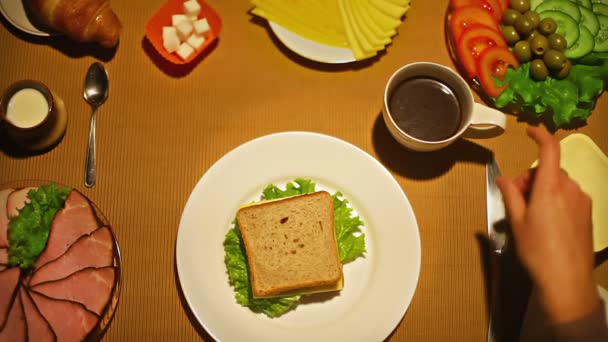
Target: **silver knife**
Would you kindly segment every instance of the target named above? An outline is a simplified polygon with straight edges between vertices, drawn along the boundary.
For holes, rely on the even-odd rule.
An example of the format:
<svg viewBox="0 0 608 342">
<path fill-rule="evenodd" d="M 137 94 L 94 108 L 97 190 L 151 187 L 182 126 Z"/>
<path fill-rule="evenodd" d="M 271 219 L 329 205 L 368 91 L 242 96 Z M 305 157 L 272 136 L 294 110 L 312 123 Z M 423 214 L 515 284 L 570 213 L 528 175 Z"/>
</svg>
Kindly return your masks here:
<svg viewBox="0 0 608 342">
<path fill-rule="evenodd" d="M 490 271 L 491 275 L 490 280 L 491 281 L 489 321 L 487 341 L 492 342 L 500 341 L 499 337 L 500 333 L 500 318 L 495 316 L 498 311 L 499 279 L 499 272 L 498 267 L 500 263 L 499 259 L 505 249 L 507 240 L 507 235 L 504 228 L 505 218 L 505 208 L 501 192 L 496 183 L 496 179 L 500 176 L 500 170 L 494 157 L 486 164 L 486 184 L 487 206 L 487 226 L 490 249 Z"/>
</svg>

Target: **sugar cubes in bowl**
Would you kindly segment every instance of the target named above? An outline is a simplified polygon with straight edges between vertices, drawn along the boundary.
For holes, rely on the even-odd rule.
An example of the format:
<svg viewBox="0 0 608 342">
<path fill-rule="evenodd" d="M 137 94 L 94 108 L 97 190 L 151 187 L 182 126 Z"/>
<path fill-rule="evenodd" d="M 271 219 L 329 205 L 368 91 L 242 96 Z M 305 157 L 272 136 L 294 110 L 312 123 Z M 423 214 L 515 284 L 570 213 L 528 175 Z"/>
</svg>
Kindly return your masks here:
<svg viewBox="0 0 608 342">
<path fill-rule="evenodd" d="M 191 62 L 217 39 L 222 25 L 222 21 L 217 12 L 202 0 L 169 0 L 149 20 L 146 27 L 146 37 L 158 53 L 165 59 L 174 64 L 186 64 Z"/>
</svg>

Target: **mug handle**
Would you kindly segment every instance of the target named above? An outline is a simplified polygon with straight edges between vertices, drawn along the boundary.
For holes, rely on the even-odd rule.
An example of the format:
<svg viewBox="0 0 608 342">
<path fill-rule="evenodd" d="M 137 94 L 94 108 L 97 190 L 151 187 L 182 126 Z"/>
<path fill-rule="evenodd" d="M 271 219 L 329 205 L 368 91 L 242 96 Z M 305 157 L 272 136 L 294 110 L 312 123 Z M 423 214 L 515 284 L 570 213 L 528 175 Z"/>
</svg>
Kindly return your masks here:
<svg viewBox="0 0 608 342">
<path fill-rule="evenodd" d="M 507 125 L 506 115 L 500 111 L 475 102 L 473 103 L 473 111 L 469 126 L 465 132 L 465 136 L 473 138 L 486 138 L 498 136 L 503 133 Z"/>
</svg>

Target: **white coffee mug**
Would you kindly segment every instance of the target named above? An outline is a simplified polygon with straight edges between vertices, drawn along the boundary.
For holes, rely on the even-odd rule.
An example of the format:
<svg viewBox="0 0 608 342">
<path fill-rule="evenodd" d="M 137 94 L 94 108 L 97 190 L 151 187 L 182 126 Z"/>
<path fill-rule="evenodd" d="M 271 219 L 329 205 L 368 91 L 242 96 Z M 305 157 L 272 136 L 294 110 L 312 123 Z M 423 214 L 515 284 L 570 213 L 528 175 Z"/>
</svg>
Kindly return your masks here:
<svg viewBox="0 0 608 342">
<path fill-rule="evenodd" d="M 401 144 L 407 148 L 416 151 L 434 151 L 447 146 L 457 140 L 468 130 L 489 131 L 502 133 L 506 127 L 506 117 L 504 113 L 475 102 L 473 94 L 468 84 L 457 72 L 446 66 L 429 62 L 415 62 L 404 66 L 397 70 L 390 78 L 385 88 L 384 95 L 383 117 L 386 125 L 394 138 Z M 389 102 L 395 88 L 403 82 L 413 78 L 426 78 L 433 79 L 449 87 L 456 97 L 459 104 L 462 118 L 456 132 L 447 138 L 437 141 L 428 141 L 419 139 L 407 133 L 399 126 L 389 110 Z"/>
</svg>

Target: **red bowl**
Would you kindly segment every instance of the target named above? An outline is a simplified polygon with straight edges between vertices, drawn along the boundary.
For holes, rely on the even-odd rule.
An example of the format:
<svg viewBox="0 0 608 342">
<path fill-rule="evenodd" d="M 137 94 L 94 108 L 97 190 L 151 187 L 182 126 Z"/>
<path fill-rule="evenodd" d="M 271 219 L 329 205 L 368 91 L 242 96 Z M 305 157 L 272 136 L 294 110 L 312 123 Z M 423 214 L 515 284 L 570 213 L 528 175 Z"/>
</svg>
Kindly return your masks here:
<svg viewBox="0 0 608 342">
<path fill-rule="evenodd" d="M 193 61 L 213 43 L 218 37 L 222 26 L 222 22 L 221 18 L 217 12 L 203 0 L 197 0 L 201 7 L 199 18 L 207 18 L 210 26 L 210 31 L 205 37 L 206 39 L 201 48 L 197 50 L 190 56 L 186 60 L 182 60 L 177 54 L 167 52 L 163 46 L 162 29 L 165 26 L 172 26 L 172 16 L 176 14 L 183 14 L 183 6 L 184 0 L 169 0 L 151 17 L 146 25 L 145 34 L 146 37 L 155 49 L 163 58 L 172 63 L 180 65 L 187 64 Z"/>
</svg>

